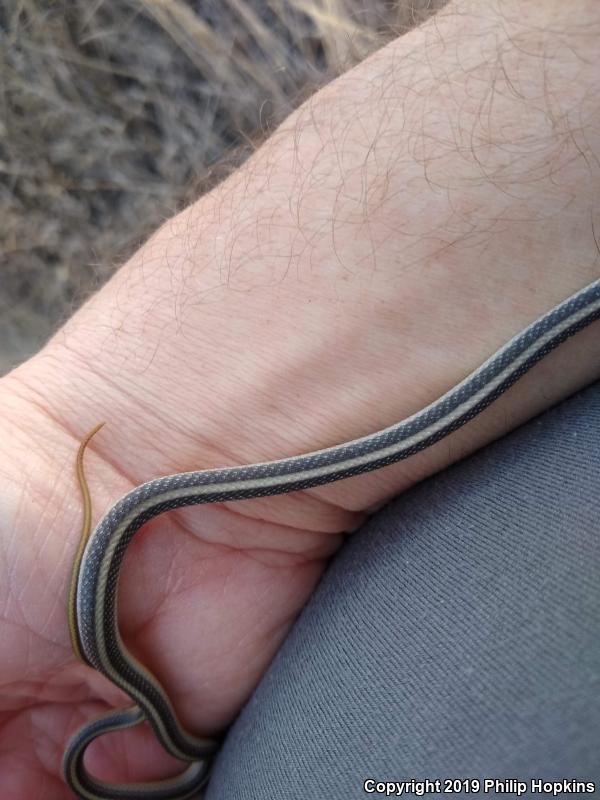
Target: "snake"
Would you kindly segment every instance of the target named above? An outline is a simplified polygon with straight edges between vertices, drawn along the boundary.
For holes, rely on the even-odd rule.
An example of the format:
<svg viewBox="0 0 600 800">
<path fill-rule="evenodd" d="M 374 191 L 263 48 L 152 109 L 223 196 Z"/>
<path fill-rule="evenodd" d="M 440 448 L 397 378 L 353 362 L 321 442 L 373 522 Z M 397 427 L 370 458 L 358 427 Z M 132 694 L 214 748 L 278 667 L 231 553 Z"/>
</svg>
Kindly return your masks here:
<svg viewBox="0 0 600 800">
<path fill-rule="evenodd" d="M 367 436 L 313 452 L 262 463 L 184 472 L 160 477 L 140 485 L 119 499 L 91 531 L 91 501 L 83 470 L 83 455 L 86 447 L 103 423 L 93 428 L 81 442 L 77 456 L 77 471 L 84 501 L 84 524 L 72 571 L 67 614 L 74 655 L 105 676 L 129 696 L 134 705 L 110 711 L 87 722 L 67 741 L 62 766 L 64 779 L 75 795 L 86 800 L 183 800 L 202 795 L 219 744 L 218 740 L 197 736 L 183 727 L 168 695 L 155 676 L 128 651 L 119 632 L 117 614 L 119 576 L 125 554 L 137 531 L 153 517 L 183 506 L 228 502 L 300 491 L 381 468 L 407 458 L 435 444 L 476 417 L 556 347 L 600 317 L 600 278 L 572 295 L 523 329 L 463 380 L 426 407 L 399 422 Z M 142 783 L 108 783 L 89 774 L 83 762 L 87 745 L 103 734 L 133 727 L 147 721 L 164 750 L 188 765 L 179 775 L 168 779 Z"/>
</svg>

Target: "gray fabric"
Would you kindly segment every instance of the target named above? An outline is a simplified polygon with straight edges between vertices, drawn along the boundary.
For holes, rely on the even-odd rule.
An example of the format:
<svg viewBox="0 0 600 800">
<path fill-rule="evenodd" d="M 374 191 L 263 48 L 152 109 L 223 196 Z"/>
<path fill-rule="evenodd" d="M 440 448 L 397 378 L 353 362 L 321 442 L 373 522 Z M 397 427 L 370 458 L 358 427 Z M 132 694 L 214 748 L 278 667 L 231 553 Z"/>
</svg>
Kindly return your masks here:
<svg viewBox="0 0 600 800">
<path fill-rule="evenodd" d="M 414 778 L 480 777 L 596 780 L 600 787 L 600 382 L 477 454 L 401 495 L 354 534 L 333 562 L 257 690 L 230 731 L 214 769 L 206 800 L 378 797 L 363 791 L 364 778 L 398 781 Z"/>
</svg>

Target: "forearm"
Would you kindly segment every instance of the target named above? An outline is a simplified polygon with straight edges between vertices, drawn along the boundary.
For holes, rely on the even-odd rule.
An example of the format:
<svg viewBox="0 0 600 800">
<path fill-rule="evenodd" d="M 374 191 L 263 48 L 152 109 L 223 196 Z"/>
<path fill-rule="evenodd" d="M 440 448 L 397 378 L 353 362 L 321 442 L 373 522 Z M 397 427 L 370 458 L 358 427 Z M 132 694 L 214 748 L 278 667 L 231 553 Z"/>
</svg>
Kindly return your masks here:
<svg viewBox="0 0 600 800">
<path fill-rule="evenodd" d="M 240 457 L 272 456 L 359 433 L 394 420 L 432 395 L 482 358 L 525 323 L 598 273 L 592 223 L 598 189 L 598 60 L 593 25 L 600 16 L 592 3 L 573 4 L 555 34 L 559 3 L 502 4 L 454 3 L 428 24 L 397 41 L 319 93 L 288 120 L 238 174 L 163 227 L 92 302 L 62 330 L 43 354 L 13 377 L 42 380 L 56 417 L 71 426 L 74 414 L 84 427 L 99 415 L 126 413 L 132 388 L 136 402 L 146 396 L 150 414 L 172 425 L 182 407 L 197 415 L 193 423 L 212 441 L 211 426 L 221 434 L 225 416 Z M 157 398 L 146 393 L 176 361 L 182 365 L 181 382 Z M 66 367 L 82 375 L 80 386 L 52 386 Z M 109 385 L 120 408 L 98 408 L 98 392 Z M 354 386 L 350 414 L 339 416 L 340 392 Z M 310 414 L 310 432 L 300 419 L 318 384 L 323 384 Z M 145 420 L 130 426 L 131 444 L 143 445 Z M 296 432 L 281 424 L 288 414 L 300 423 Z M 290 441 L 280 441 L 281 427 L 287 428 Z M 519 20 L 527 7 L 527 25 Z"/>
</svg>

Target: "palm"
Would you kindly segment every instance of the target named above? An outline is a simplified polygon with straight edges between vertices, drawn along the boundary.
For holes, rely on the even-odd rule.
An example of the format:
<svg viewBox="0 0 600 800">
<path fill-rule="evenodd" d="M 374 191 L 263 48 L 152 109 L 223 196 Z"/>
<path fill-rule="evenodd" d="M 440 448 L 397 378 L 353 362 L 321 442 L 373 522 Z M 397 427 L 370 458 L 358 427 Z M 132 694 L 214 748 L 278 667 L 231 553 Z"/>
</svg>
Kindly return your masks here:
<svg viewBox="0 0 600 800">
<path fill-rule="evenodd" d="M 199 733 L 215 734 L 223 730 L 239 710 L 260 677 L 319 576 L 327 557 L 340 541 L 335 534 L 299 530 L 246 517 L 229 507 L 188 508 L 156 519 L 139 533 L 127 556 L 120 588 L 121 630 L 129 648 L 164 684 L 187 728 Z M 47 561 L 38 559 L 29 564 L 30 581 L 17 576 L 8 584 L 10 613 L 3 622 L 14 634 L 9 646 L 12 658 L 3 658 L 0 668 L 1 691 L 0 740 L 0 795 L 8 800 L 37 797 L 41 791 L 48 800 L 71 797 L 60 776 L 60 763 L 65 741 L 86 720 L 110 707 L 130 705 L 132 701 L 94 671 L 76 661 L 69 650 L 64 608 L 53 599 L 58 589 L 51 581 L 40 581 L 39 569 L 48 570 Z M 108 780 L 136 780 L 158 778 L 180 770 L 182 765 L 165 755 L 148 728 L 144 727 L 101 739 L 91 746 L 87 766 L 94 774 Z M 40 538 L 27 552 L 39 554 L 44 545 Z M 271 500 L 297 504 L 302 496 Z M 53 572 L 64 575 L 62 565 L 55 562 Z M 317 516 L 310 528 L 319 529 Z M 18 607 L 24 610 L 19 621 Z"/>
</svg>

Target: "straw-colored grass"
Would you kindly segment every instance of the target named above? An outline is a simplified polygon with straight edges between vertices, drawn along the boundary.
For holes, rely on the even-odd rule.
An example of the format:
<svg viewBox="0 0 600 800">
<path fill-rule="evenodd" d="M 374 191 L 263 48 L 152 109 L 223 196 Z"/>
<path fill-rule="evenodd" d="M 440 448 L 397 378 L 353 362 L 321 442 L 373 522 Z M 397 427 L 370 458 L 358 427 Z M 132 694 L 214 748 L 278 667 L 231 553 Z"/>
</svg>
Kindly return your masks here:
<svg viewBox="0 0 600 800">
<path fill-rule="evenodd" d="M 438 0 L 264 0 L 2 0 L 0 14 L 0 373 L 35 351 L 90 290 L 105 280 L 120 262 L 158 224 L 216 178 L 215 165 L 234 150 L 247 143 L 247 149 L 311 91 L 444 4 Z"/>
</svg>

